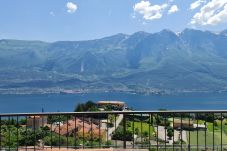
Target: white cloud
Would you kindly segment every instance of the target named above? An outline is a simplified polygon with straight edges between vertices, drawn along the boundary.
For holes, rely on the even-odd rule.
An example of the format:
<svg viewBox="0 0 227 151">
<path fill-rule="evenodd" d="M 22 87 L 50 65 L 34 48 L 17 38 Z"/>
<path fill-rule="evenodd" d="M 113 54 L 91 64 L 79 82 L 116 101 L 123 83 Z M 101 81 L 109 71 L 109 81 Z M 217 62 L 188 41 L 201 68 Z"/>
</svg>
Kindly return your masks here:
<svg viewBox="0 0 227 151">
<path fill-rule="evenodd" d="M 208 20 L 208 24 L 212 24 L 215 25 L 222 22 L 227 21 L 227 3 L 224 7 L 224 9 L 213 16 Z"/>
<path fill-rule="evenodd" d="M 168 10 L 168 14 L 171 14 L 176 12 L 179 11 L 178 6 L 176 5 L 172 5 L 170 9 Z"/>
<path fill-rule="evenodd" d="M 66 6 L 68 14 L 69 13 L 74 13 L 77 9 L 78 8 L 76 4 L 72 2 L 67 2 Z"/>
<path fill-rule="evenodd" d="M 146 20 L 151 20 L 158 19 L 162 17 L 163 10 L 168 6 L 167 4 L 157 5 L 153 5 L 148 1 L 143 1 L 143 0 L 135 4 L 133 8 L 135 12 L 139 13 L 140 14 L 144 16 L 142 17 Z"/>
<path fill-rule="evenodd" d="M 133 14 L 130 16 L 134 19 L 137 17 L 135 16 L 137 15 Z"/>
<path fill-rule="evenodd" d="M 216 25 L 223 22 L 227 20 L 227 0 L 212 0 L 206 4 L 201 8 L 199 12 L 196 13 L 193 17 L 190 23 L 192 24 L 207 25 Z"/>
<path fill-rule="evenodd" d="M 201 4 L 206 3 L 206 0 L 198 0 L 196 1 L 192 3 L 191 2 L 190 9 L 193 10 L 199 7 Z"/>
<path fill-rule="evenodd" d="M 55 16 L 55 14 L 52 10 L 51 12 L 50 10 L 49 15 L 54 16 Z"/>
</svg>

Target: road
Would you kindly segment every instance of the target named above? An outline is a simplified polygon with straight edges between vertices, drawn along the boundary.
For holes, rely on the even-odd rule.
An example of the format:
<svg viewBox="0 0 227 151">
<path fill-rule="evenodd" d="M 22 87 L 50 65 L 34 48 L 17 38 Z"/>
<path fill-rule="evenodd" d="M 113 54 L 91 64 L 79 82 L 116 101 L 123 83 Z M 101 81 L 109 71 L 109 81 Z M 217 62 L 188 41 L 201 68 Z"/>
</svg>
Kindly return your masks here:
<svg viewBox="0 0 227 151">
<path fill-rule="evenodd" d="M 158 138 L 161 138 L 159 139 L 165 140 L 165 130 L 164 126 L 158 126 Z M 175 142 L 180 140 L 181 136 L 181 135 L 180 131 L 174 130 L 174 140 Z M 187 142 L 187 132 L 183 130 L 182 133 L 182 140 L 185 142 Z M 169 140 L 168 137 L 168 136 L 167 137 L 166 135 L 166 140 L 170 142 L 168 143 L 169 145 L 173 144 L 173 139 Z M 157 132 L 157 127 L 155 127 L 155 131 Z M 166 129 L 166 134 L 167 136 L 167 131 Z"/>
<path fill-rule="evenodd" d="M 108 140 L 111 140 L 112 136 L 112 134 L 115 130 L 115 128 L 116 130 L 122 121 L 123 119 L 123 114 L 119 114 L 119 117 L 118 115 L 116 122 L 116 126 L 114 121 L 114 126 L 108 129 L 108 135 L 107 133 L 108 137 Z"/>
</svg>

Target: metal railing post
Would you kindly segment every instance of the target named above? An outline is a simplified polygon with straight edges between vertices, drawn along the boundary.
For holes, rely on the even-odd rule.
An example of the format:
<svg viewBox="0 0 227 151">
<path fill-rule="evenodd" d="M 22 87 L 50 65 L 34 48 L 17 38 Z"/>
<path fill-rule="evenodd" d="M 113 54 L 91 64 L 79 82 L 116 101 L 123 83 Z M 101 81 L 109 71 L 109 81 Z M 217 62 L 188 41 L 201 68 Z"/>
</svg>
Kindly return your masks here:
<svg viewBox="0 0 227 151">
<path fill-rule="evenodd" d="M 190 119 L 191 117 L 189 112 L 189 138 L 188 151 L 190 151 L 191 145 L 191 131 L 190 133 L 191 129 Z"/>
<path fill-rule="evenodd" d="M 221 151 L 223 150 L 223 133 L 222 135 L 223 128 L 223 116 L 221 112 L 221 119 L 220 117 L 221 121 Z"/>
<path fill-rule="evenodd" d="M 215 138 L 214 132 L 215 128 L 215 123 L 214 125 L 215 121 L 215 114 L 213 112 L 213 150 L 215 150 L 215 140 L 214 142 Z"/>
<path fill-rule="evenodd" d="M 116 122 L 117 118 L 115 117 L 118 115 L 114 114 L 114 129 L 116 133 Z M 115 140 L 115 148 L 117 148 L 117 140 Z"/>
<path fill-rule="evenodd" d="M 76 123 L 77 119 L 76 115 L 74 115 L 74 121 L 75 119 L 74 124 L 75 124 L 74 129 L 74 147 L 76 150 L 77 146 L 77 132 L 78 134 L 77 129 L 78 131 L 77 126 L 77 121 Z"/>
<path fill-rule="evenodd" d="M 126 134 L 126 116 L 127 115 L 123 114 L 123 136 L 127 135 Z M 124 136 L 123 141 L 123 148 L 126 149 L 126 138 Z"/>
<path fill-rule="evenodd" d="M 134 113 L 133 115 L 133 122 L 132 120 L 133 124 L 133 128 L 132 126 L 133 130 L 133 150 L 135 146 L 135 136 L 134 138 L 135 134 L 135 128 L 134 117 Z"/>
<path fill-rule="evenodd" d="M 0 115 L 0 150 L 2 150 L 2 137 L 1 134 L 2 136 L 1 130 L 2 132 L 1 128 L 2 126 L 2 120 L 1 122 L 2 119 Z"/>
</svg>

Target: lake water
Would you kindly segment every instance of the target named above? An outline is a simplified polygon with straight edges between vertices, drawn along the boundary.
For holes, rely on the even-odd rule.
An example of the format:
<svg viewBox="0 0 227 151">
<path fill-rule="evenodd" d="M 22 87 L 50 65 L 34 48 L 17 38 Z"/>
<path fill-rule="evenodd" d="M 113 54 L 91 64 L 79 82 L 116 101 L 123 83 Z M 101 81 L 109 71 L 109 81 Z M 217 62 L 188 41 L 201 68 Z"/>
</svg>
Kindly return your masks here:
<svg viewBox="0 0 227 151">
<path fill-rule="evenodd" d="M 190 109 L 194 110 L 201 109 L 203 110 L 208 109 L 227 109 L 227 93 L 217 94 L 198 94 L 176 95 L 172 96 L 168 95 L 161 96 L 151 95 L 146 95 L 117 93 L 92 93 L 90 94 L 68 94 L 64 95 L 60 94 L 53 94 L 31 95 L 0 95 L 0 113 L 8 113 L 31 112 L 40 112 L 44 107 L 45 112 L 51 112 L 60 111 L 65 112 L 69 111 L 70 112 L 74 110 L 74 108 L 78 103 L 85 102 L 88 100 L 98 101 L 99 100 L 118 100 L 126 102 L 128 106 L 136 110 L 157 110 L 162 108 L 173 110 L 185 110 Z"/>
</svg>

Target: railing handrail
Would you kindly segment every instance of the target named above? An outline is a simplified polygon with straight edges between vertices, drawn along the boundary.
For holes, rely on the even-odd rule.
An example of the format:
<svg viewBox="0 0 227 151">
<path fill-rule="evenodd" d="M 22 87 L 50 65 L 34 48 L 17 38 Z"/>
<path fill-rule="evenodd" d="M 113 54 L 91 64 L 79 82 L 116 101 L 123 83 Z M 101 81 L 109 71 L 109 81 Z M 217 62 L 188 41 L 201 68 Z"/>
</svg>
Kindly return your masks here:
<svg viewBox="0 0 227 151">
<path fill-rule="evenodd" d="M 87 112 L 45 112 L 27 113 L 0 113 L 0 116 L 27 116 L 44 115 L 60 115 L 58 114 L 65 115 L 71 115 L 75 114 L 77 115 L 90 114 L 88 115 L 95 114 L 128 114 L 148 114 L 165 113 L 227 113 L 227 110 L 155 110 L 153 111 L 105 111 Z"/>
</svg>

